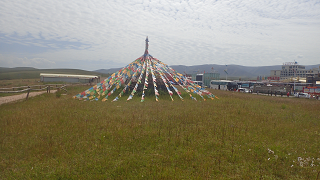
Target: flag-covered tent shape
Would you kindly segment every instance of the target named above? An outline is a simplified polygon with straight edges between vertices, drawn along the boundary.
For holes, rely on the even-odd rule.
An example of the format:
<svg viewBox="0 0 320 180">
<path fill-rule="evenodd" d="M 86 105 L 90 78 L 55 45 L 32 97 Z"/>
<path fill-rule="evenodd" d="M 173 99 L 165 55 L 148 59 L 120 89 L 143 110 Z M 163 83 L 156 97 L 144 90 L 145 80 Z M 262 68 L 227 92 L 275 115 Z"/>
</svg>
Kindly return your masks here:
<svg viewBox="0 0 320 180">
<path fill-rule="evenodd" d="M 170 96 L 171 100 L 174 101 L 172 96 L 175 92 L 183 102 L 183 100 L 181 93 L 174 85 L 179 86 L 186 92 L 188 93 L 191 99 L 196 100 L 196 95 L 204 100 L 207 98 L 213 99 L 217 97 L 212 94 L 190 80 L 167 65 L 150 55 L 148 51 L 148 36 L 146 39 L 146 46 L 144 55 L 140 57 L 126 66 L 120 70 L 112 74 L 111 76 L 85 91 L 74 96 L 75 99 L 84 100 L 97 100 L 102 99 L 102 101 L 106 101 L 110 95 L 114 93 L 117 89 L 122 88 L 121 92 L 111 101 L 116 101 L 123 96 L 126 91 L 131 92 L 129 96 L 127 97 L 127 101 L 131 100 L 134 96 L 137 91 L 142 91 L 141 102 L 143 102 L 145 97 L 145 91 L 149 88 L 154 89 L 155 100 L 158 101 L 159 99 L 159 88 L 162 88 L 166 90 Z"/>
</svg>

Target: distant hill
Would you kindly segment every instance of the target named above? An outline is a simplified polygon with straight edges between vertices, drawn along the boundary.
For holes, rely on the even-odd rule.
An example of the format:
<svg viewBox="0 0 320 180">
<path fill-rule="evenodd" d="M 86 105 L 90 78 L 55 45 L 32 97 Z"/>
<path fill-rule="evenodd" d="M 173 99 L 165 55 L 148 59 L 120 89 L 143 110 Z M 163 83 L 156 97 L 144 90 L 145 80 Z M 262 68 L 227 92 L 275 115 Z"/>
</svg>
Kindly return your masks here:
<svg viewBox="0 0 320 180">
<path fill-rule="evenodd" d="M 233 79 L 241 78 L 244 79 L 254 79 L 258 76 L 270 76 L 270 70 L 280 70 L 282 65 L 268 66 L 261 66 L 257 67 L 236 65 L 227 65 L 227 67 L 225 65 L 209 64 L 204 65 L 187 66 L 181 65 L 172 65 L 171 67 L 177 71 L 183 74 L 203 73 L 216 72 L 220 73 L 220 78 L 224 78 L 226 74 L 224 71 L 227 68 L 228 78 Z M 76 69 L 38 69 L 30 67 L 26 67 L 6 68 L 0 67 L 0 80 L 9 79 L 32 79 L 39 78 L 40 73 L 45 73 L 68 74 L 91 75 L 99 75 L 103 77 L 107 77 L 114 73 L 122 68 L 101 69 L 94 71 L 88 71 Z M 320 64 L 316 65 L 306 65 L 306 69 L 319 68 Z"/>
<path fill-rule="evenodd" d="M 216 72 L 220 73 L 221 78 L 225 77 L 226 73 L 224 71 L 227 67 L 228 77 L 230 77 L 248 79 L 254 79 L 258 76 L 270 76 L 270 71 L 273 70 L 281 70 L 282 65 L 266 66 L 261 66 L 255 67 L 249 66 L 233 65 L 229 65 L 225 66 L 225 65 L 210 64 L 206 64 L 204 65 L 187 66 L 181 65 L 174 65 L 170 66 L 178 72 L 182 73 L 183 74 L 203 73 Z M 114 68 L 110 69 L 101 69 L 96 71 L 96 72 L 103 73 L 113 73 L 121 69 L 122 68 Z M 306 69 L 319 68 L 320 63 L 319 65 L 308 65 L 307 64 Z"/>
<path fill-rule="evenodd" d="M 40 78 L 40 73 L 46 73 L 63 74 L 67 74 L 86 75 L 99 75 L 103 77 L 107 77 L 111 74 L 106 74 L 92 71 L 88 71 L 76 69 L 39 69 L 28 67 L 5 68 L 1 67 L 0 67 L 0 80 L 20 79 L 33 79 Z"/>
<path fill-rule="evenodd" d="M 106 74 L 111 74 L 115 72 L 120 70 L 121 69 L 123 68 L 112 68 L 110 69 L 101 69 L 94 71 L 96 72 Z"/>
<path fill-rule="evenodd" d="M 177 71 L 182 73 L 193 74 L 193 73 L 216 72 L 220 73 L 220 77 L 225 75 L 226 73 L 223 71 L 227 69 L 228 75 L 230 77 L 254 78 L 258 76 L 269 76 L 270 74 L 270 70 L 282 69 L 281 68 L 281 66 L 269 66 L 253 67 L 237 65 L 226 65 L 228 66 L 223 65 L 209 64 L 205 64 L 207 65 L 189 66 L 180 66 L 182 65 L 176 66 L 170 66 Z"/>
<path fill-rule="evenodd" d="M 28 71 L 37 70 L 36 68 L 28 67 L 22 67 L 8 68 L 0 67 L 0 73 L 14 72 L 21 71 Z"/>
</svg>

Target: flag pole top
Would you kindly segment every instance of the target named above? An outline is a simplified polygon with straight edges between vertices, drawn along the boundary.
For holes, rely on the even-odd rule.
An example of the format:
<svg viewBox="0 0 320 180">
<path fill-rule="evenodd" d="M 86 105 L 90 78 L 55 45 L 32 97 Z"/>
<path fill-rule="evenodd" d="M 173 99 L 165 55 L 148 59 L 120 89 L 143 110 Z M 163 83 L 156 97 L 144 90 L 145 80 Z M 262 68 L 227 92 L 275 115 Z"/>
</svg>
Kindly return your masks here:
<svg viewBox="0 0 320 180">
<path fill-rule="evenodd" d="M 145 41 L 146 41 L 145 54 L 148 54 L 148 45 L 149 39 L 148 41 L 148 36 L 147 36 Z"/>
</svg>

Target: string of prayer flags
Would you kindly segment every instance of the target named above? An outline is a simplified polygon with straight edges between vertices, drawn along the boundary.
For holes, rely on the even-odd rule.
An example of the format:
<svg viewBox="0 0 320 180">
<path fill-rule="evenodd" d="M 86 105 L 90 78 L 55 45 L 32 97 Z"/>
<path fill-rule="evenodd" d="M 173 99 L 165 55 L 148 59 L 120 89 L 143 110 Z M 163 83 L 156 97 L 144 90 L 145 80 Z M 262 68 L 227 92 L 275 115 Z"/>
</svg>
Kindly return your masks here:
<svg viewBox="0 0 320 180">
<path fill-rule="evenodd" d="M 128 101 L 132 99 L 137 91 L 142 91 L 141 102 L 144 102 L 146 94 L 145 90 L 149 88 L 153 89 L 155 96 L 155 100 L 158 101 L 160 96 L 159 89 L 165 89 L 168 93 L 172 101 L 174 100 L 172 95 L 177 94 L 182 101 L 181 92 L 174 86 L 177 85 L 187 93 L 188 93 L 191 99 L 197 101 L 197 99 L 192 94 L 198 95 L 205 101 L 204 95 L 210 99 L 219 98 L 192 81 L 182 74 L 177 72 L 166 64 L 150 55 L 148 51 L 148 37 L 146 40 L 146 47 L 145 52 L 143 55 L 116 72 L 112 73 L 109 77 L 98 83 L 92 87 L 74 96 L 73 98 L 86 101 L 98 101 L 100 98 L 104 103 L 115 91 L 120 93 L 111 101 L 113 102 L 118 101 L 129 89 L 131 92 L 126 100 Z M 151 77 L 149 82 L 149 76 Z"/>
</svg>

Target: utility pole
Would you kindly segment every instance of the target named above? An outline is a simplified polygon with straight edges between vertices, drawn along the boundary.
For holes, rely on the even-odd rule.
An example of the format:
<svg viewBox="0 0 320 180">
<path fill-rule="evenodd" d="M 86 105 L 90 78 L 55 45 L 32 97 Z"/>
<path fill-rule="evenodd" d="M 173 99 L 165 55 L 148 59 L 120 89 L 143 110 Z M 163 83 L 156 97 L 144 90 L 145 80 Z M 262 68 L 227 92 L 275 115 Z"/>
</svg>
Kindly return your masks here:
<svg viewBox="0 0 320 180">
<path fill-rule="evenodd" d="M 296 72 L 293 68 L 294 74 L 294 79 L 293 77 L 294 85 L 294 95 L 295 93 L 295 80 Z"/>
<path fill-rule="evenodd" d="M 226 79 L 227 81 L 227 77 L 228 73 L 227 70 L 227 66 L 226 64 L 226 69 L 224 70 L 226 74 Z"/>
</svg>

